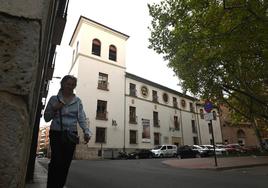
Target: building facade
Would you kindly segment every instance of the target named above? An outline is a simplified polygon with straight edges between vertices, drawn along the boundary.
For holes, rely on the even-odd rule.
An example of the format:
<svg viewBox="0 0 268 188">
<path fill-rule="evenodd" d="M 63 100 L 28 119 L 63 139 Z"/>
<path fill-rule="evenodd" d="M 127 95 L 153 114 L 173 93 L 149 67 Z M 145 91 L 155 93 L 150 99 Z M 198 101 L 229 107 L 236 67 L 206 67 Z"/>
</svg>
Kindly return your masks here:
<svg viewBox="0 0 268 188">
<path fill-rule="evenodd" d="M 226 144 L 239 143 L 240 145 L 249 146 L 259 146 L 259 142 L 256 135 L 256 131 L 250 122 L 246 122 L 234 123 L 231 121 L 230 112 L 228 108 L 221 104 L 220 109 L 220 118 L 222 130 L 223 139 L 223 143 Z M 267 132 L 263 131 L 260 132 L 262 138 L 266 138 Z"/>
<path fill-rule="evenodd" d="M 87 18 L 81 16 L 76 27 L 69 45 L 73 48 L 73 62 L 69 73 L 78 77 L 78 84 L 76 90 L 77 95 L 82 99 L 83 104 L 93 135 L 91 140 L 87 146 L 78 146 L 78 150 L 81 154 L 90 148 L 93 153 L 99 150 L 132 150 L 140 148 L 152 148 L 156 145 L 163 144 L 174 144 L 178 145 L 193 144 L 210 144 L 212 139 L 211 128 L 204 119 L 204 113 L 203 106 L 199 104 L 197 99 L 132 74 L 126 72 L 125 54 L 126 50 L 126 43 L 129 36 Z M 222 143 L 222 138 L 217 109 L 213 110 L 214 118 L 212 124 L 216 143 Z M 84 155 L 77 158 L 86 158 Z"/>
</svg>

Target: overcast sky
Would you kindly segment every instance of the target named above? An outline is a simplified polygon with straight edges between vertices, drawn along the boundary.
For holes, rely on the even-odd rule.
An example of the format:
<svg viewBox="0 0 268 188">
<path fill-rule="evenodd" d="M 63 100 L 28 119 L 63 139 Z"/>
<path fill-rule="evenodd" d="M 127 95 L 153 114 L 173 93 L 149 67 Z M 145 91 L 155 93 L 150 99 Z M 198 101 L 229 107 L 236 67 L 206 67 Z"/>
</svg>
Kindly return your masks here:
<svg viewBox="0 0 268 188">
<path fill-rule="evenodd" d="M 61 77 L 68 73 L 70 67 L 72 56 L 72 50 L 69 46 L 69 42 L 79 18 L 81 15 L 107 26 L 125 34 L 130 36 L 127 42 L 126 57 L 126 71 L 175 90 L 181 91 L 178 85 L 179 82 L 177 78 L 173 76 L 174 74 L 172 70 L 166 66 L 168 63 L 163 60 L 162 55 L 156 54 L 152 49 L 148 49 L 150 32 L 148 28 L 151 18 L 149 15 L 147 4 L 150 4 L 154 2 L 158 2 L 161 0 L 95 0 L 97 1 L 89 0 L 70 0 L 68 9 L 67 22 L 61 44 L 57 49 L 56 68 L 55 66 L 54 76 Z M 48 97 L 57 93 L 59 86 L 59 80 L 53 79 L 50 85 L 50 89 Z M 79 85 L 79 78 L 78 83 Z"/>
</svg>

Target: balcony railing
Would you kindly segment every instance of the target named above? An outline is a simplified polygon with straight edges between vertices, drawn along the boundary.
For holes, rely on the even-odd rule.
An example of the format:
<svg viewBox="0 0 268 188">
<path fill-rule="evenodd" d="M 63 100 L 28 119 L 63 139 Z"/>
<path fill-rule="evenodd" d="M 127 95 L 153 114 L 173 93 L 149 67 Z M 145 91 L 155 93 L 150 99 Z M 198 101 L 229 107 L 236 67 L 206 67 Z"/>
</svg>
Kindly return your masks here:
<svg viewBox="0 0 268 188">
<path fill-rule="evenodd" d="M 109 83 L 107 82 L 98 82 L 98 87 L 96 88 L 103 90 L 109 90 L 108 87 Z"/>
<path fill-rule="evenodd" d="M 178 108 L 178 102 L 177 101 L 173 101 L 173 107 Z"/>
<path fill-rule="evenodd" d="M 137 94 L 136 89 L 130 89 L 130 91 L 129 95 L 132 96 L 137 97 Z"/>
<path fill-rule="evenodd" d="M 156 119 L 154 119 L 153 122 L 154 127 L 160 127 L 160 120 Z"/>
<path fill-rule="evenodd" d="M 137 116 L 130 116 L 129 119 L 129 123 L 133 124 L 137 124 L 137 118 L 138 120 Z"/>
<path fill-rule="evenodd" d="M 96 115 L 96 119 L 101 120 L 108 120 L 108 112 L 107 111 L 103 112 L 99 112 L 97 111 Z"/>
<path fill-rule="evenodd" d="M 190 112 L 195 112 L 194 107 L 192 106 L 190 106 Z"/>
<path fill-rule="evenodd" d="M 175 130 L 179 130 L 180 129 L 179 124 L 179 122 L 178 121 L 174 121 L 174 126 Z"/>
<path fill-rule="evenodd" d="M 153 97 L 152 101 L 156 103 L 158 103 L 158 96 L 153 96 Z"/>
</svg>

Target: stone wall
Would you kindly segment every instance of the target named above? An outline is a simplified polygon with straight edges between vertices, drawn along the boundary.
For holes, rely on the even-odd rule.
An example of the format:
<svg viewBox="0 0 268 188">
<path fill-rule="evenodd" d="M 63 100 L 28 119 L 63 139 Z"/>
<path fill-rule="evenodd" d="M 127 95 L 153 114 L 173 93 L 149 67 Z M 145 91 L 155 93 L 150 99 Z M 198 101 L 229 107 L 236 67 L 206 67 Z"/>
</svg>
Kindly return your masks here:
<svg viewBox="0 0 268 188">
<path fill-rule="evenodd" d="M 44 40 L 47 17 L 49 6 L 53 0 L 11 0 L 13 1 L 0 0 L 0 85 L 1 83 L 0 92 L 0 154 L 0 187 L 12 188 L 15 187 L 24 187 L 30 148 L 36 114 L 38 104 L 41 85 L 40 81 L 42 77 L 42 65 L 44 62 L 40 61 L 41 57 L 41 50 L 43 46 L 42 41 Z"/>
</svg>

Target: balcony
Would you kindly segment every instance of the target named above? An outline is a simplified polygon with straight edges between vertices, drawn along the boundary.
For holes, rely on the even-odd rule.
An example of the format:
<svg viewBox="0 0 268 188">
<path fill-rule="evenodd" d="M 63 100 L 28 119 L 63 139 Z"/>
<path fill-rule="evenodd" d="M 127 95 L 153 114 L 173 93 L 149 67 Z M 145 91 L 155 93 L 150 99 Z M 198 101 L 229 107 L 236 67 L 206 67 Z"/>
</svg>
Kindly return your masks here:
<svg viewBox="0 0 268 188">
<path fill-rule="evenodd" d="M 98 82 L 98 87 L 97 88 L 99 89 L 108 91 L 109 90 L 108 87 L 109 83 L 107 82 Z"/>
<path fill-rule="evenodd" d="M 178 121 L 174 121 L 174 126 L 175 130 L 179 130 L 180 129 L 179 125 L 180 126 Z"/>
<path fill-rule="evenodd" d="M 156 103 L 158 103 L 158 96 L 153 96 L 153 97 L 152 101 Z"/>
<path fill-rule="evenodd" d="M 130 91 L 129 95 L 135 97 L 137 97 L 137 94 L 136 89 L 130 89 Z"/>
<path fill-rule="evenodd" d="M 173 101 L 173 106 L 174 108 L 178 108 L 178 102 L 177 101 Z"/>
<path fill-rule="evenodd" d="M 154 127 L 160 127 L 160 120 L 156 119 L 154 119 L 153 122 Z"/>
<path fill-rule="evenodd" d="M 137 124 L 137 118 L 138 120 L 137 116 L 130 116 L 129 119 L 129 123 L 132 124 Z"/>
<path fill-rule="evenodd" d="M 98 112 L 97 110 L 96 115 L 96 119 L 99 120 L 108 120 L 108 112 L 107 111 L 103 112 Z"/>
</svg>

